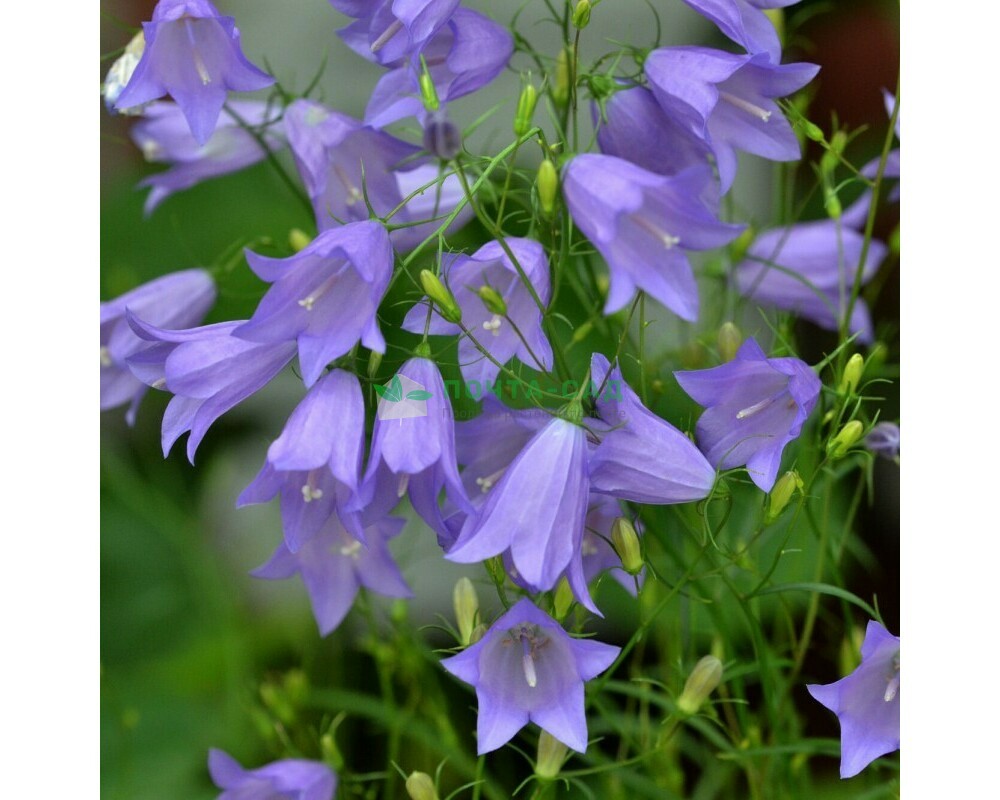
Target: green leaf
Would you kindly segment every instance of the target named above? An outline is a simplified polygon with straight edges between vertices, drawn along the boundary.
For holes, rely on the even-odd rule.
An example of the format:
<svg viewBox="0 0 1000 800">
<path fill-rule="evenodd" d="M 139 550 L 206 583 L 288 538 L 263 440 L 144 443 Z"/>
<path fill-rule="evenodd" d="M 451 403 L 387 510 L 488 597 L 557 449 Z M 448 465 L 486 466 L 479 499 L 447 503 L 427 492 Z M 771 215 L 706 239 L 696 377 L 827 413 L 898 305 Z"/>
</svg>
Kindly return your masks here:
<svg viewBox="0 0 1000 800">
<path fill-rule="evenodd" d="M 753 593 L 757 596 L 792 591 L 804 591 L 824 594 L 840 598 L 855 605 L 863 610 L 874 620 L 881 619 L 874 608 L 863 600 L 847 590 L 832 585 L 821 583 L 802 582 L 783 584 L 766 588 Z"/>
<path fill-rule="evenodd" d="M 406 399 L 410 400 L 421 401 L 426 400 L 432 397 L 432 393 L 422 390 L 413 390 L 406 395 Z"/>
</svg>

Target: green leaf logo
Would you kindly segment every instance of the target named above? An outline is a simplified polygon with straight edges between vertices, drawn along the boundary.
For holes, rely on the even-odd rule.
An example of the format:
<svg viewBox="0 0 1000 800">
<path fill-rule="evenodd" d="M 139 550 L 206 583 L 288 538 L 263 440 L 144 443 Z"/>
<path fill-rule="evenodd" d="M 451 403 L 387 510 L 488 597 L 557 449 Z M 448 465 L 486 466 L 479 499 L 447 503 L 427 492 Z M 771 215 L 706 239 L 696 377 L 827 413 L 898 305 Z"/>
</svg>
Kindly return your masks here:
<svg viewBox="0 0 1000 800">
<path fill-rule="evenodd" d="M 406 396 L 407 400 L 421 401 L 429 399 L 432 395 L 430 392 L 422 390 L 412 390 Z"/>
<path fill-rule="evenodd" d="M 402 385 L 398 375 L 393 377 L 388 386 L 382 386 L 378 385 L 374 386 L 375 392 L 383 399 L 389 402 L 399 402 L 402 398 Z"/>
</svg>

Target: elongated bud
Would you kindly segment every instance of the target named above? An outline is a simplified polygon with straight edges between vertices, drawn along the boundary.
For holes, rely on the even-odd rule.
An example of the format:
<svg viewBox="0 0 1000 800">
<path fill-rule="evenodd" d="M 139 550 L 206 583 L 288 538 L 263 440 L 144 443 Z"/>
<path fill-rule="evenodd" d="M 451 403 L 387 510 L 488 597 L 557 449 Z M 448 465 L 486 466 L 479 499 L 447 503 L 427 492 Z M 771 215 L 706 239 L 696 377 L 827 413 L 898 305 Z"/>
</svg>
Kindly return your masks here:
<svg viewBox="0 0 1000 800">
<path fill-rule="evenodd" d="M 747 227 L 729 247 L 731 260 L 735 263 L 742 261 L 755 237 L 755 232 L 751 227 Z"/>
<path fill-rule="evenodd" d="M 321 754 L 324 761 L 334 768 L 335 771 L 342 772 L 345 766 L 345 762 L 332 733 L 328 732 L 322 735 L 320 741 Z"/>
<path fill-rule="evenodd" d="M 821 128 L 817 125 L 804 117 L 800 117 L 796 123 L 796 127 L 809 139 L 816 142 L 821 143 L 825 141 L 825 137 Z"/>
<path fill-rule="evenodd" d="M 864 428 L 861 422 L 857 420 L 852 420 L 844 425 L 834 438 L 827 443 L 827 454 L 832 459 L 836 459 L 841 457 L 846 454 L 851 447 L 861 438 Z"/>
<path fill-rule="evenodd" d="M 507 312 L 507 306 L 501 294 L 490 286 L 484 285 L 477 290 L 478 295 L 486 307 L 490 312 L 501 316 L 505 316 Z"/>
<path fill-rule="evenodd" d="M 566 578 L 562 578 L 557 586 L 554 597 L 554 615 L 557 621 L 563 622 L 574 600 L 572 590 Z"/>
<path fill-rule="evenodd" d="M 576 5 L 572 17 L 572 22 L 575 27 L 580 30 L 584 29 L 589 24 L 591 16 L 591 3 L 587 0 L 579 0 Z"/>
<path fill-rule="evenodd" d="M 294 228 L 289 233 L 288 238 L 289 244 L 293 251 L 297 253 L 305 249 L 311 242 L 313 238 L 300 229 Z"/>
<path fill-rule="evenodd" d="M 421 99 L 426 110 L 432 113 L 438 111 L 440 107 L 440 102 L 433 81 L 426 63 L 422 55 L 421 58 L 421 71 L 419 77 L 419 84 Z"/>
<path fill-rule="evenodd" d="M 852 394 L 858 386 L 864 370 L 864 357 L 857 353 L 852 355 L 845 367 L 840 386 L 841 393 L 848 394 Z"/>
<path fill-rule="evenodd" d="M 769 524 L 778 518 L 791 499 L 796 490 L 803 491 L 804 483 L 799 475 L 794 469 L 782 475 L 775 483 L 769 495 L 768 502 L 768 507 L 765 517 L 765 522 Z"/>
<path fill-rule="evenodd" d="M 555 77 L 552 89 L 552 97 L 554 102 L 560 106 L 565 106 L 570 96 L 571 82 L 570 68 L 571 56 L 570 48 L 564 48 L 557 58 L 555 70 Z"/>
<path fill-rule="evenodd" d="M 836 131 L 831 138 L 828 149 L 823 155 L 820 162 L 820 168 L 823 175 L 828 176 L 832 175 L 838 166 L 839 161 L 847 142 L 846 134 L 842 131 Z"/>
<path fill-rule="evenodd" d="M 531 129 L 533 116 L 537 102 L 537 91 L 532 83 L 526 82 L 523 87 L 519 98 L 514 123 L 514 134 L 519 137 L 523 136 Z"/>
<path fill-rule="evenodd" d="M 474 628 L 469 638 L 469 645 L 472 645 L 480 641 L 488 631 L 488 627 L 483 623 L 479 623 Z"/>
<path fill-rule="evenodd" d="M 467 646 L 470 642 L 470 638 L 475 627 L 479 609 L 478 597 L 475 589 L 470 579 L 462 576 L 456 583 L 453 592 L 453 605 L 460 636 L 461 643 Z"/>
<path fill-rule="evenodd" d="M 624 570 L 631 575 L 638 575 L 642 570 L 644 565 L 638 536 L 632 523 L 626 517 L 619 517 L 613 522 L 611 536 L 614 547 L 622 563 Z"/>
<path fill-rule="evenodd" d="M 448 118 L 444 111 L 438 111 L 430 114 L 424 129 L 423 145 L 426 150 L 444 161 L 451 161 L 462 149 L 462 140 L 460 131 Z"/>
<path fill-rule="evenodd" d="M 367 377 L 373 381 L 378 372 L 384 355 L 376 351 L 370 351 L 367 367 Z"/>
<path fill-rule="evenodd" d="M 723 674 L 723 666 L 720 660 L 714 656 L 710 655 L 702 658 L 695 666 L 685 684 L 683 691 L 677 701 L 677 708 L 683 714 L 689 716 L 695 714 L 721 682 Z"/>
<path fill-rule="evenodd" d="M 536 189 L 538 194 L 539 204 L 543 214 L 547 217 L 551 217 L 554 212 L 559 189 L 559 178 L 554 163 L 548 159 L 544 159 L 539 166 L 536 182 Z"/>
<path fill-rule="evenodd" d="M 827 214 L 830 218 L 835 220 L 840 219 L 842 212 L 842 205 L 836 193 L 832 190 L 827 190 L 824 205 Z"/>
<path fill-rule="evenodd" d="M 445 287 L 434 273 L 427 269 L 423 269 L 420 273 L 420 281 L 423 289 L 427 296 L 437 305 L 442 317 L 452 323 L 459 323 L 462 317 L 461 310 L 451 292 Z"/>
<path fill-rule="evenodd" d="M 578 343 L 584 339 L 593 329 L 593 323 L 588 320 L 577 327 L 571 338 L 571 343 L 574 344 Z"/>
<path fill-rule="evenodd" d="M 539 738 L 535 768 L 535 775 L 548 781 L 557 777 L 565 761 L 568 751 L 568 747 L 547 732 L 543 730 Z"/>
<path fill-rule="evenodd" d="M 738 327 L 734 323 L 726 321 L 720 328 L 718 333 L 717 342 L 720 355 L 724 362 L 728 362 L 733 360 L 742 343 L 743 339 L 742 335 Z"/>
<path fill-rule="evenodd" d="M 406 790 L 412 800 L 440 800 L 432 778 L 427 773 L 415 771 L 410 774 L 405 783 Z"/>
</svg>

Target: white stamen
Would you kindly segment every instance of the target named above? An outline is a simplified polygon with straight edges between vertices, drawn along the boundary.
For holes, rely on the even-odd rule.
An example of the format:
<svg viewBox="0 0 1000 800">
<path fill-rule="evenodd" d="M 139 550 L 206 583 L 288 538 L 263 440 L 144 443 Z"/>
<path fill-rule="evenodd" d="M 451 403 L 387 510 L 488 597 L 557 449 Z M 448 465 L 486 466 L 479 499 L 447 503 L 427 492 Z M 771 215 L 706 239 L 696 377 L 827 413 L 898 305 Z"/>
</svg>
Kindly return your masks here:
<svg viewBox="0 0 1000 800">
<path fill-rule="evenodd" d="M 323 491 L 315 486 L 315 471 L 311 471 L 307 477 L 307 481 L 301 488 L 303 499 L 305 503 L 320 499 L 323 495 Z"/>
<path fill-rule="evenodd" d="M 403 27 L 403 23 L 397 19 L 387 27 L 379 37 L 371 44 L 370 49 L 372 53 L 376 53 L 390 41 Z"/>
<path fill-rule="evenodd" d="M 113 362 L 109 350 L 106 346 L 101 346 L 100 351 L 100 361 L 102 367 L 111 367 Z"/>
<path fill-rule="evenodd" d="M 400 477 L 397 489 L 397 497 L 402 498 L 404 494 L 406 494 L 410 477 L 409 473 L 402 473 Z"/>
<path fill-rule="evenodd" d="M 482 323 L 483 329 L 491 332 L 494 337 L 499 336 L 502 323 L 502 318 L 498 315 L 494 314 L 491 319 Z"/>
<path fill-rule="evenodd" d="M 311 311 L 315 302 L 316 296 L 310 295 L 305 298 L 299 300 L 297 304 L 306 309 L 306 311 Z"/>
<path fill-rule="evenodd" d="M 889 702 L 893 700 L 898 693 L 900 686 L 900 664 L 899 653 L 893 658 L 893 672 L 890 677 L 883 698 L 885 702 Z"/>
<path fill-rule="evenodd" d="M 772 113 L 748 101 L 724 91 L 719 91 L 720 98 L 766 123 L 770 120 Z"/>
<path fill-rule="evenodd" d="M 738 421 L 756 414 L 764 409 L 774 401 L 775 397 L 770 397 L 741 410 L 737 413 L 736 417 Z"/>
<path fill-rule="evenodd" d="M 587 556 L 594 555 L 599 552 L 594 540 L 593 536 L 589 534 L 585 534 L 581 547 L 581 556 Z"/>
<path fill-rule="evenodd" d="M 504 473 L 507 468 L 503 468 L 490 475 L 476 478 L 476 485 L 480 487 L 482 493 L 487 493 L 495 484 Z"/>
<path fill-rule="evenodd" d="M 535 688 L 537 684 L 537 675 L 533 658 L 532 646 L 526 633 L 522 630 L 520 635 L 520 639 L 522 646 L 522 666 L 526 681 L 529 687 Z"/>
<path fill-rule="evenodd" d="M 665 231 L 660 227 L 641 216 L 632 216 L 635 223 L 659 239 L 666 249 L 671 249 L 680 243 L 680 238 Z"/>
<path fill-rule="evenodd" d="M 297 301 L 300 306 L 304 308 L 307 312 L 312 310 L 315 302 L 319 299 L 335 284 L 337 277 L 337 273 L 328 278 L 309 294 L 308 296 Z"/>
<path fill-rule="evenodd" d="M 196 69 L 203 85 L 208 85 L 212 79 L 196 45 L 194 33 L 190 18 L 185 18 L 185 25 L 190 43 L 192 47 L 192 52 Z"/>
<path fill-rule="evenodd" d="M 364 200 L 363 193 L 354 184 L 349 176 L 340 165 L 334 164 L 333 168 L 338 178 L 348 192 L 347 206 L 351 207 Z"/>
<path fill-rule="evenodd" d="M 340 548 L 340 555 L 357 559 L 361 547 L 360 542 L 354 541 L 349 544 L 345 545 Z"/>
</svg>

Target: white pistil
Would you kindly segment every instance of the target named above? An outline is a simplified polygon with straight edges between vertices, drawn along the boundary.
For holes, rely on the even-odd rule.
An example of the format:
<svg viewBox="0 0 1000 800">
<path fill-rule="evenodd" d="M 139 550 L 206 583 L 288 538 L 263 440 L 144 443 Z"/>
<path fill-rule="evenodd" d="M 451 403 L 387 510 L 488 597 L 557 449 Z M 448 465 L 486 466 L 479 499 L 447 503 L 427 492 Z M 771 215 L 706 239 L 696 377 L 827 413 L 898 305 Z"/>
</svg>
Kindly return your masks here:
<svg viewBox="0 0 1000 800">
<path fill-rule="evenodd" d="M 491 319 L 482 323 L 482 326 L 484 330 L 491 332 L 494 337 L 499 336 L 502 323 L 502 319 L 499 315 L 494 314 Z"/>
<path fill-rule="evenodd" d="M 322 283 L 306 297 L 297 301 L 299 306 L 303 307 L 307 312 L 311 311 L 316 301 L 322 297 L 334 284 L 337 278 L 336 273 Z"/>
<path fill-rule="evenodd" d="M 479 486 L 482 493 L 487 493 L 495 484 L 504 473 L 506 468 L 503 468 L 487 476 L 475 478 L 476 485 Z"/>
<path fill-rule="evenodd" d="M 101 346 L 100 351 L 100 361 L 102 367 L 110 367 L 113 363 L 109 349 L 105 346 Z"/>
<path fill-rule="evenodd" d="M 522 647 L 522 666 L 525 678 L 529 687 L 535 688 L 537 684 L 537 675 L 533 655 L 532 645 L 525 630 L 520 631 L 520 639 Z"/>
<path fill-rule="evenodd" d="M 347 204 L 349 208 L 364 200 L 363 193 L 354 184 L 349 176 L 339 164 L 334 164 L 333 169 L 338 178 L 347 191 L 348 195 Z"/>
<path fill-rule="evenodd" d="M 585 534 L 581 546 L 581 556 L 587 556 L 596 555 L 599 551 L 595 543 L 593 535 Z"/>
<path fill-rule="evenodd" d="M 680 238 L 671 234 L 643 217 L 639 216 L 633 216 L 635 223 L 661 241 L 666 249 L 671 249 L 680 243 Z"/>
<path fill-rule="evenodd" d="M 301 488 L 303 499 L 305 503 L 320 499 L 323 495 L 323 491 L 315 486 L 315 469 L 308 474 L 306 482 Z"/>
<path fill-rule="evenodd" d="M 739 411 L 736 416 L 737 420 L 741 420 L 754 415 L 758 413 L 768 406 L 774 401 L 775 397 L 769 397 L 750 406 Z"/>
<path fill-rule="evenodd" d="M 893 700 L 898 693 L 900 686 L 900 662 L 898 653 L 893 660 L 893 671 L 888 681 L 883 700 L 888 703 Z"/>
<path fill-rule="evenodd" d="M 719 91 L 720 98 L 766 123 L 770 120 L 772 113 L 748 101 L 724 91 Z"/>
<path fill-rule="evenodd" d="M 203 85 L 207 85 L 211 83 L 212 79 L 197 47 L 192 26 L 191 18 L 185 18 L 185 26 L 192 49 L 192 53 L 196 69 Z"/>
<path fill-rule="evenodd" d="M 397 488 L 397 497 L 402 498 L 406 494 L 410 477 L 408 473 L 401 474 Z"/>
<path fill-rule="evenodd" d="M 340 548 L 340 555 L 357 559 L 361 546 L 360 542 L 354 541 L 349 544 L 345 545 Z"/>
<path fill-rule="evenodd" d="M 381 49 L 402 29 L 403 23 L 398 19 L 393 21 L 371 45 L 370 49 L 372 53 L 376 53 Z"/>
</svg>

